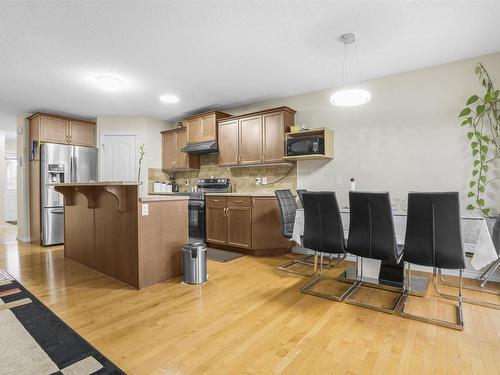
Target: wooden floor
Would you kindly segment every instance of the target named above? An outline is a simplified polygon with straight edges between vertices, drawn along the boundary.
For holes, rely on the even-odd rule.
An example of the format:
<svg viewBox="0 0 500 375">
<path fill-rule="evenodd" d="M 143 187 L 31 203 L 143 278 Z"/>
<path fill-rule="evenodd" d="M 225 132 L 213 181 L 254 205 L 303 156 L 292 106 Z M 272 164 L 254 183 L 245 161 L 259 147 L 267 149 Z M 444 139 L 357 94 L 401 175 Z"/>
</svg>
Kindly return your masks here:
<svg viewBox="0 0 500 375">
<path fill-rule="evenodd" d="M 62 247 L 48 249 L 12 242 L 0 245 L 0 267 L 8 271 L 75 330 L 129 374 L 447 374 L 500 374 L 500 311 L 469 305 L 464 306 L 466 331 L 460 332 L 298 293 L 300 288 L 307 278 L 280 273 L 274 269 L 284 258 L 255 258 L 246 256 L 224 264 L 209 261 L 209 282 L 202 286 L 181 285 L 175 280 L 137 291 L 63 257 Z M 9 236 L 2 232 L 0 237 Z"/>
</svg>

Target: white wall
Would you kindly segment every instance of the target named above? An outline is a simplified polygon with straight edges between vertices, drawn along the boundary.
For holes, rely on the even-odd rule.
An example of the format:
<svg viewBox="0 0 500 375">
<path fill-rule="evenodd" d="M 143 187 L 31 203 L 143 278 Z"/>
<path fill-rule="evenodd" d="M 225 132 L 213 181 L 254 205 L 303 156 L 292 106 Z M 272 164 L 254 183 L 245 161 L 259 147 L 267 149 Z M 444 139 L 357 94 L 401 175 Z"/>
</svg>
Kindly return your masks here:
<svg viewBox="0 0 500 375">
<path fill-rule="evenodd" d="M 17 139 L 16 137 L 14 138 L 6 138 L 5 141 L 5 153 L 10 154 L 17 154 Z"/>
<path fill-rule="evenodd" d="M 145 153 L 142 165 L 141 179 L 142 183 L 142 194 L 146 196 L 148 187 L 148 168 L 161 168 L 162 164 L 162 148 L 161 131 L 173 128 L 174 124 L 170 122 L 149 117 L 109 116 L 102 116 L 97 118 L 97 124 L 98 146 L 101 151 L 100 143 L 101 133 L 104 131 L 111 131 L 116 132 L 120 131 L 127 132 L 134 132 L 138 134 L 137 141 L 137 145 L 144 143 L 145 149 Z M 100 167 L 100 159 L 99 161 L 99 169 Z"/>
<path fill-rule="evenodd" d="M 20 114 L 16 120 L 17 128 L 22 129 L 22 133 L 17 135 L 17 153 L 18 157 L 17 184 L 17 210 L 18 216 L 17 235 L 17 239 L 21 241 L 30 242 L 29 199 L 29 127 L 27 118 L 32 114 Z"/>
<path fill-rule="evenodd" d="M 466 129 L 461 128 L 457 115 L 470 95 L 483 92 L 474 72 L 474 64 L 480 60 L 489 71 L 499 89 L 500 85 L 500 53 L 490 55 L 385 77 L 364 82 L 363 86 L 372 92 L 372 101 L 367 105 L 355 107 L 334 107 L 329 102 L 329 98 L 334 89 L 329 89 L 227 110 L 228 113 L 238 114 L 285 105 L 297 110 L 296 124 L 306 124 L 311 127 L 327 127 L 333 129 L 335 134 L 334 160 L 329 162 L 321 161 L 303 161 L 298 163 L 298 187 L 310 189 L 327 189 L 337 191 L 340 206 L 348 205 L 349 178 L 356 177 L 358 190 L 389 191 L 393 200 L 406 198 L 409 190 L 433 191 L 459 190 L 464 202 L 472 162 L 469 143 L 466 138 Z M 500 185 L 491 183 L 492 192 L 487 201 L 491 208 L 500 211 Z M 343 181 L 336 185 L 337 175 Z M 307 79 L 307 71 L 303 77 L 296 79 Z M 495 171 L 500 174 L 500 165 Z"/>
</svg>

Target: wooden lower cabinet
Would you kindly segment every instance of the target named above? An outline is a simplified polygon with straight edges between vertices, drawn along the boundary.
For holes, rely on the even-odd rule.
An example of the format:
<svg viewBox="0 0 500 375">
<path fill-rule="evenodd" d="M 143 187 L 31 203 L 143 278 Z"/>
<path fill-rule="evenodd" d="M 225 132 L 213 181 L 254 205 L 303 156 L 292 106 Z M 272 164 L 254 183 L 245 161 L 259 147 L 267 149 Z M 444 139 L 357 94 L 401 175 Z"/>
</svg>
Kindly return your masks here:
<svg viewBox="0 0 500 375">
<path fill-rule="evenodd" d="M 226 211 L 226 207 L 217 205 L 208 205 L 206 209 L 206 240 L 210 243 L 223 244 L 227 244 L 228 231 L 227 218 L 225 213 Z"/>
<path fill-rule="evenodd" d="M 228 224 L 227 244 L 230 246 L 234 246 L 244 248 L 251 248 L 252 242 L 252 234 L 251 230 L 252 226 L 252 212 L 251 207 L 233 207 L 229 206 L 226 211 Z"/>
<path fill-rule="evenodd" d="M 276 255 L 288 252 L 294 244 L 281 236 L 281 229 L 279 208 L 276 198 L 272 196 L 264 197 L 238 196 L 208 196 L 206 200 L 207 204 L 206 211 L 206 242 L 214 247 L 227 248 L 253 255 Z"/>
</svg>

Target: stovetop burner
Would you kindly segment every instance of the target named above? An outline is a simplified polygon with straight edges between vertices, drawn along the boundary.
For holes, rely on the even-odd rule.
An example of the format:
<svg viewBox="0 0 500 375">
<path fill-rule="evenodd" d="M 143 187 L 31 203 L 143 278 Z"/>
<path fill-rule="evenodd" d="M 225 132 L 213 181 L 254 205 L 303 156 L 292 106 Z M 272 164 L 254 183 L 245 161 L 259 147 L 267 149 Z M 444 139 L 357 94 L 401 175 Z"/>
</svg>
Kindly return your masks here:
<svg viewBox="0 0 500 375">
<path fill-rule="evenodd" d="M 231 187 L 229 178 L 210 178 L 206 179 L 198 179 L 197 184 L 198 191 L 194 192 L 181 192 L 175 193 L 175 195 L 188 196 L 190 200 L 204 200 L 204 195 L 207 193 L 226 193 L 231 192 Z"/>
</svg>

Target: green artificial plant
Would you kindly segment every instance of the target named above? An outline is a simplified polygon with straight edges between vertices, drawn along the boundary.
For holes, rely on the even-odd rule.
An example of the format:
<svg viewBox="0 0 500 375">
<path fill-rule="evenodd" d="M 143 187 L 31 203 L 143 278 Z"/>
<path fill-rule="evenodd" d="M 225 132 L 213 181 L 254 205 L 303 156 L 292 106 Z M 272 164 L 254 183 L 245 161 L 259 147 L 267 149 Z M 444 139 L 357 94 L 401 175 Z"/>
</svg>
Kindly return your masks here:
<svg viewBox="0 0 500 375">
<path fill-rule="evenodd" d="M 488 72 L 482 64 L 478 63 L 475 68 L 475 72 L 481 84 L 485 90 L 483 94 L 479 95 L 473 95 L 467 100 L 465 108 L 459 113 L 459 118 L 463 119 L 461 126 L 468 127 L 467 137 L 470 143 L 473 160 L 472 176 L 469 185 L 470 190 L 466 196 L 471 200 L 467 207 L 468 210 L 477 210 L 484 216 L 488 216 L 490 212 L 490 208 L 486 207 L 484 196 L 490 183 L 496 180 L 500 179 L 500 176 L 490 176 L 492 163 L 496 160 L 500 159 L 500 114 L 499 109 L 500 91 L 495 88 L 492 80 Z"/>
</svg>

